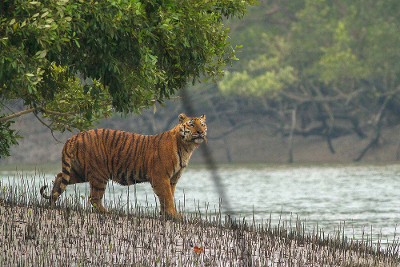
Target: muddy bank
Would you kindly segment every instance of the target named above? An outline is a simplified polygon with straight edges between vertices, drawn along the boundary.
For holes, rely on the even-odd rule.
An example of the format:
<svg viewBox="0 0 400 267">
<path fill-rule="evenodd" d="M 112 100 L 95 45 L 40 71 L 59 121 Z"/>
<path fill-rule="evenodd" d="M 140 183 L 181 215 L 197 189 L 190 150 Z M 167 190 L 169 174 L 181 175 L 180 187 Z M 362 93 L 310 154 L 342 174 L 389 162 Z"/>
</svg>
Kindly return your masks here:
<svg viewBox="0 0 400 267">
<path fill-rule="evenodd" d="M 393 247 L 377 252 L 376 248 L 365 241 L 361 243 L 341 239 L 339 232 L 337 236 L 326 237 L 321 233 L 303 233 L 301 221 L 293 222 L 293 226 L 286 223 L 276 226 L 268 224 L 255 226 L 232 222 L 221 218 L 218 214 L 206 218 L 195 215 L 187 215 L 188 220 L 176 222 L 159 218 L 155 213 L 144 212 L 129 216 L 120 211 L 115 211 L 111 214 L 101 214 L 66 205 L 54 209 L 46 208 L 44 204 L 23 204 L 5 199 L 3 195 L 0 199 L 0 266 L 7 266 L 128 266 L 306 266 L 400 266 L 398 262 L 398 251 Z"/>
</svg>

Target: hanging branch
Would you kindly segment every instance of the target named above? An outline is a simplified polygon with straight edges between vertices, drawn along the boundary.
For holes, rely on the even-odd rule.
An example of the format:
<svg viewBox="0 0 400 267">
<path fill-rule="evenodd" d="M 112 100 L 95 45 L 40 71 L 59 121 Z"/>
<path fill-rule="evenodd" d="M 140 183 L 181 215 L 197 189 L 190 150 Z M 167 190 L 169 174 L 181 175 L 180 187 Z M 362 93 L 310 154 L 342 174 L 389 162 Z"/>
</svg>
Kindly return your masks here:
<svg viewBox="0 0 400 267">
<path fill-rule="evenodd" d="M 41 119 L 37 116 L 38 115 L 34 113 L 34 115 L 39 121 L 40 122 L 51 131 L 51 134 L 54 140 L 58 143 L 63 143 L 63 142 L 59 140 L 54 136 L 54 132 L 52 128 Z"/>
</svg>

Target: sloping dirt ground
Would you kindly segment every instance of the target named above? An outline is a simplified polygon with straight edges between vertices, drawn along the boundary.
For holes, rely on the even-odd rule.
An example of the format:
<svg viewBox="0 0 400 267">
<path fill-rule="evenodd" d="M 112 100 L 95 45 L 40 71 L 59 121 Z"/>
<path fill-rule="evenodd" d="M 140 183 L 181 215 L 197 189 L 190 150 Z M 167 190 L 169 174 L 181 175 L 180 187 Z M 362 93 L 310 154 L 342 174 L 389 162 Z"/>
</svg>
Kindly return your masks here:
<svg viewBox="0 0 400 267">
<path fill-rule="evenodd" d="M 322 242 L 310 235 L 304 239 L 283 228 L 257 228 L 250 231 L 241 228 L 240 224 L 233 227 L 215 218 L 213 224 L 194 218 L 188 221 L 175 222 L 163 219 L 139 216 L 127 216 L 115 212 L 111 214 L 100 214 L 82 210 L 74 211 L 68 208 L 49 209 L 37 205 L 28 207 L 23 205 L 12 204 L 0 199 L 0 266 L 200 266 L 400 266 L 397 258 L 378 254 L 370 254 L 360 245 L 353 244 L 345 246 L 343 241 L 335 242 L 334 240 Z"/>
</svg>

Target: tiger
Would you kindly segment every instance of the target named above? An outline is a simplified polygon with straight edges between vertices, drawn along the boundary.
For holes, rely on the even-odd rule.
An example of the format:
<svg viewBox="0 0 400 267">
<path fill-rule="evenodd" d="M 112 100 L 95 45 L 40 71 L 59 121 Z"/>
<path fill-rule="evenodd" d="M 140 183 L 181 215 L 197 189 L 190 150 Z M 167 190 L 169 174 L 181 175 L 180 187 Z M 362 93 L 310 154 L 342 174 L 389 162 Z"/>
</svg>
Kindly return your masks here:
<svg viewBox="0 0 400 267">
<path fill-rule="evenodd" d="M 172 129 L 156 135 L 143 135 L 119 130 L 105 129 L 94 129 L 78 133 L 67 140 L 63 147 L 62 154 L 62 171 L 56 175 L 51 195 L 44 194 L 47 185 L 40 187 L 40 193 L 43 198 L 50 200 L 50 204 L 54 204 L 59 197 L 65 190 L 68 185 L 79 183 L 90 182 L 90 201 L 94 208 L 101 212 L 108 212 L 101 203 L 108 181 L 112 180 L 122 185 L 130 185 L 149 181 L 154 192 L 158 197 L 160 205 L 160 214 L 175 218 L 182 218 L 181 214 L 177 213 L 174 203 L 174 196 L 176 185 L 186 167 L 193 152 L 200 144 L 207 140 L 207 133 L 206 116 L 194 117 L 189 117 L 182 113 L 178 115 L 179 124 Z"/>
</svg>

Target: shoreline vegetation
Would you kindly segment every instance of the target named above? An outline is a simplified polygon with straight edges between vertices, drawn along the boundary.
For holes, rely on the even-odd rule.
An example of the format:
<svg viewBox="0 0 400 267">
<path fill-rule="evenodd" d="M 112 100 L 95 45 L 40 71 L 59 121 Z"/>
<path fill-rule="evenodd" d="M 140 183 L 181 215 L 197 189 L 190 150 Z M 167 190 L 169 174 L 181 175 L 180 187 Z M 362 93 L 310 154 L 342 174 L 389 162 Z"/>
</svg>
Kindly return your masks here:
<svg viewBox="0 0 400 267">
<path fill-rule="evenodd" d="M 26 182 L 21 187 L 0 185 L 0 266 L 109 266 L 113 265 L 124 266 L 399 266 L 399 245 L 398 240 L 384 247 L 378 242 L 374 244 L 368 234 L 361 240 L 348 239 L 344 234 L 344 225 L 334 235 L 326 235 L 320 228 L 310 232 L 305 232 L 305 225 L 300 218 L 271 225 L 271 220 L 261 224 L 251 223 L 223 215 L 220 211 L 201 213 L 183 213 L 184 217 L 182 221 L 167 220 L 158 215 L 157 207 L 126 207 L 125 203 L 111 203 L 112 214 L 104 214 L 93 211 L 89 205 L 83 205 L 79 198 L 83 196 L 62 197 L 55 207 L 49 207 L 48 203 L 38 198 L 38 189 Z"/>
</svg>

